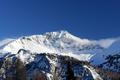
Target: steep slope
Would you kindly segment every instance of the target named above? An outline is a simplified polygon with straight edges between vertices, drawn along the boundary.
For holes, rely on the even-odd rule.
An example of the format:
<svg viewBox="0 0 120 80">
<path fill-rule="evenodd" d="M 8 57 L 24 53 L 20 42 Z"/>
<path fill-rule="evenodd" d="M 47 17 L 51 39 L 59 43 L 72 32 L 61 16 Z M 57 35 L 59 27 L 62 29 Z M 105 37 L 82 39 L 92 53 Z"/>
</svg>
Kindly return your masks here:
<svg viewBox="0 0 120 80">
<path fill-rule="evenodd" d="M 102 47 L 94 43 L 94 41 L 92 41 L 85 39 L 81 39 L 72 35 L 66 31 L 62 31 L 58 32 L 53 32 L 47 33 L 43 35 L 35 35 L 27 37 L 22 37 L 15 41 L 11 43 L 6 46 L 5 46 L 3 50 L 6 51 L 16 54 L 20 49 L 30 50 L 31 52 L 44 53 L 59 53 L 59 54 L 63 53 L 63 55 L 79 56 L 78 57 L 78 59 L 76 56 L 77 59 L 82 60 L 87 60 L 87 61 L 96 53 L 102 50 Z M 81 56 L 83 57 L 80 57 Z"/>
<path fill-rule="evenodd" d="M 111 54 L 115 54 L 119 52 L 120 52 L 120 38 L 118 38 L 114 41 L 115 42 L 111 44 L 107 49 L 107 50 L 110 54 L 113 53 Z"/>
<path fill-rule="evenodd" d="M 6 73 L 8 70 L 8 74 L 14 77 L 17 75 L 21 75 L 19 73 L 19 71 L 17 74 L 15 72 L 17 71 L 13 69 L 17 63 L 18 65 L 22 64 L 22 66 L 21 67 L 17 66 L 16 67 L 17 70 L 26 70 L 23 76 L 27 76 L 28 80 L 30 80 L 32 77 L 29 76 L 33 76 L 39 75 L 41 78 L 41 76 L 46 79 L 46 78 L 49 80 L 53 80 L 53 76 L 55 78 L 60 78 L 54 80 L 63 80 L 63 78 L 67 78 L 71 76 L 73 76 L 70 78 L 76 78 L 83 79 L 83 80 L 87 79 L 86 77 L 91 80 L 99 78 L 100 80 L 103 78 L 107 80 L 109 80 L 109 78 L 102 77 L 102 78 L 95 71 L 95 69 L 91 69 L 91 68 L 98 67 L 98 68 L 107 70 L 111 71 L 120 72 L 120 66 L 119 68 L 120 58 L 119 56 L 120 52 L 120 39 L 118 38 L 114 39 L 94 40 L 82 39 L 75 36 L 66 31 L 60 31 L 56 32 L 49 32 L 42 35 L 38 35 L 28 36 L 21 37 L 15 40 L 15 39 L 12 40 L 7 42 L 6 44 L 1 47 L 0 56 L 0 73 L 3 79 L 4 79 L 3 75 L 7 75 Z M 8 64 L 9 63 L 8 67 L 6 69 L 6 60 Z M 12 73 L 9 73 L 9 69 L 11 71 L 12 69 Z M 85 66 L 87 62 L 87 66 L 84 67 L 84 64 Z M 68 75 L 68 72 L 72 73 Z M 28 74 L 26 75 L 25 74 L 26 72 Z M 60 69 L 63 68 L 63 70 Z M 77 70 L 78 68 L 79 72 Z M 88 67 L 91 66 L 90 68 Z M 57 67 L 58 69 L 55 68 Z M 63 74 L 60 73 L 65 73 Z M 75 67 L 75 71 L 74 69 Z M 97 74 L 97 78 L 96 76 Z"/>
<path fill-rule="evenodd" d="M 0 52 L 3 52 L 3 48 L 8 44 L 15 40 L 16 39 L 6 38 L 8 39 L 4 39 L 0 41 Z"/>
<path fill-rule="evenodd" d="M 111 71 L 120 72 L 120 38 L 118 38 L 113 42 L 115 43 L 113 43 L 106 49 L 103 57 L 103 62 L 99 65 L 103 68 Z"/>
<path fill-rule="evenodd" d="M 65 55 L 73 57 L 79 60 L 92 62 L 92 64 L 97 65 L 101 64 L 105 62 L 105 58 L 111 54 L 116 53 L 118 53 L 119 49 L 119 44 L 120 40 L 119 38 L 115 39 L 111 39 L 97 40 L 99 41 L 95 40 L 82 39 L 75 36 L 66 31 L 60 31 L 56 32 L 48 32 L 42 35 L 25 36 L 13 41 L 5 46 L 2 50 L 2 51 L 7 52 L 11 52 L 9 53 L 15 54 L 21 49 L 29 50 L 30 52 L 43 53 L 56 53 L 60 55 Z"/>
<path fill-rule="evenodd" d="M 0 79 L 2 80 L 6 79 L 11 80 L 9 79 L 16 80 L 34 80 L 36 78 L 38 78 L 44 80 L 71 80 L 69 79 L 75 80 L 79 79 L 88 80 L 88 79 L 93 80 L 97 78 L 101 80 L 103 80 L 102 79 L 96 76 L 97 77 L 92 77 L 99 74 L 96 74 L 98 73 L 92 74 L 90 70 L 86 68 L 84 68 L 84 65 L 88 66 L 89 64 L 89 63 L 77 60 L 71 57 L 67 56 L 63 56 L 55 54 L 51 54 L 41 53 L 39 54 L 35 53 L 31 53 L 28 51 L 22 49 L 17 53 L 19 54 L 10 54 L 10 53 L 5 56 L 1 61 L 2 63 L 0 69 Z"/>
</svg>

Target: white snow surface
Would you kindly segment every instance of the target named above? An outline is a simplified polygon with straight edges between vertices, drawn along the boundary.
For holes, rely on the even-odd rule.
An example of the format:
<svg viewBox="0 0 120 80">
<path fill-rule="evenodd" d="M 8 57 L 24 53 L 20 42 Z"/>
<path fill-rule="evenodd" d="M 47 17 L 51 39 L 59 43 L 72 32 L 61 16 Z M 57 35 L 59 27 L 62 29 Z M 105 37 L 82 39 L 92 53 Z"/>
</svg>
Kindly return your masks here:
<svg viewBox="0 0 120 80">
<path fill-rule="evenodd" d="M 0 40 L 0 52 L 4 52 L 3 51 L 4 46 L 5 46 L 15 40 L 16 39 L 8 38 L 6 39 Z"/>
<path fill-rule="evenodd" d="M 23 49 L 28 50 L 32 53 L 46 53 L 57 54 L 61 55 L 70 56 L 75 58 L 79 60 L 86 61 L 93 61 L 94 64 L 99 64 L 103 62 L 104 62 L 104 56 L 106 56 L 113 53 L 111 53 L 112 47 L 114 50 L 114 52 L 119 51 L 120 51 L 120 46 L 119 48 L 120 43 L 120 39 L 118 38 L 114 38 L 106 39 L 96 40 L 82 39 L 73 35 L 66 31 L 58 31 L 56 32 L 48 32 L 42 35 L 37 35 L 27 36 L 21 37 L 5 45 L 6 46 L 2 48 L 2 51 L 7 52 L 11 52 L 13 54 L 17 54 L 20 49 Z M 28 55 L 25 57 L 26 56 L 22 54 L 19 56 L 23 59 L 25 59 Z"/>
<path fill-rule="evenodd" d="M 95 69 L 90 66 L 89 67 L 85 65 L 83 66 L 88 69 L 88 71 L 89 69 L 94 79 L 95 80 L 103 80 L 100 76 L 95 70 Z"/>
</svg>

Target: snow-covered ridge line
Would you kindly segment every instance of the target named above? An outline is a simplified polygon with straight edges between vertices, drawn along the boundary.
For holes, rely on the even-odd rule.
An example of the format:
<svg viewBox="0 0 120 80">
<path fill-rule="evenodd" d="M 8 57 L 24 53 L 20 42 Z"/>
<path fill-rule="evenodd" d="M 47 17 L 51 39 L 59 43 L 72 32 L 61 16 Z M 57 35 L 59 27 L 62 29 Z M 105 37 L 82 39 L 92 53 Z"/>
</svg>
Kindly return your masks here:
<svg viewBox="0 0 120 80">
<path fill-rule="evenodd" d="M 42 35 L 37 35 L 27 36 L 21 37 L 9 43 L 4 47 L 3 47 L 2 51 L 9 52 L 15 54 L 21 49 L 28 50 L 33 53 L 56 53 L 62 55 L 67 55 L 75 58 L 79 60 L 88 61 L 90 62 L 91 61 L 96 64 L 96 63 L 99 64 L 103 62 L 104 60 L 104 56 L 106 56 L 114 52 L 116 52 L 116 50 L 120 50 L 119 47 L 120 42 L 120 38 L 114 38 L 108 39 L 96 40 L 82 39 L 73 35 L 66 31 L 59 31 L 57 32 L 48 32 Z"/>
</svg>

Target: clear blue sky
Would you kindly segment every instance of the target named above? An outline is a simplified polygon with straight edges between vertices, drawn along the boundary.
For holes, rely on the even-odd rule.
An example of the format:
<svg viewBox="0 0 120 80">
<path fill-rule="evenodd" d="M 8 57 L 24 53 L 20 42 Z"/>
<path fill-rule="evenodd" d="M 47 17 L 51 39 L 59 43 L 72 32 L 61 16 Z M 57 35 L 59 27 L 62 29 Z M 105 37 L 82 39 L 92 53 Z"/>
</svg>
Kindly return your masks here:
<svg viewBox="0 0 120 80">
<path fill-rule="evenodd" d="M 116 37 L 120 36 L 120 1 L 118 0 L 73 0 L 0 0 L 0 39 L 8 37 L 18 37 L 24 35 L 40 34 L 45 32 L 62 30 L 66 30 L 75 35 L 83 38 L 96 39 L 112 37 Z"/>
</svg>

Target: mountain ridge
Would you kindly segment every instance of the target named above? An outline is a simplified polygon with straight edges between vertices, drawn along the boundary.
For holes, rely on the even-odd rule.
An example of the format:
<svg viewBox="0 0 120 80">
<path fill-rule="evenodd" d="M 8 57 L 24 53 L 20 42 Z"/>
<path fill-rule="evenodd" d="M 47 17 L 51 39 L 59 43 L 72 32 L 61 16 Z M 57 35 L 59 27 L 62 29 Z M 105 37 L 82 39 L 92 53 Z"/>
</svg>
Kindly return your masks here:
<svg viewBox="0 0 120 80">
<path fill-rule="evenodd" d="M 75 66 L 73 67 L 74 63 L 74 61 L 76 62 L 75 60 L 82 62 L 81 64 L 85 62 L 89 63 L 91 63 L 86 66 L 82 65 L 81 67 L 87 68 L 88 69 L 86 74 L 89 74 L 90 72 L 89 78 L 91 79 L 96 78 L 96 79 L 98 78 L 101 80 L 106 77 L 103 76 L 101 79 L 100 75 L 96 73 L 93 66 L 98 66 L 96 67 L 102 66 L 100 67 L 104 69 L 108 69 L 111 71 L 115 71 L 119 72 L 119 64 L 113 64 L 119 62 L 119 51 L 120 53 L 119 46 L 120 38 L 112 39 L 108 39 L 96 40 L 82 39 L 73 35 L 66 31 L 60 31 L 58 32 L 48 32 L 42 35 L 37 35 L 27 36 L 19 37 L 21 38 L 11 40 L 9 43 L 9 40 L 7 45 L 6 43 L 4 47 L 2 46 L 0 57 L 0 60 L 4 62 L 4 59 L 6 62 L 6 59 L 10 60 L 11 64 L 14 64 L 11 61 L 15 59 L 16 62 L 16 58 L 22 62 L 19 62 L 23 64 L 23 65 L 28 71 L 27 75 L 32 75 L 34 69 L 40 69 L 40 73 L 41 75 L 41 69 L 45 68 L 49 66 L 50 66 L 51 69 L 50 70 L 56 66 L 59 68 L 60 67 L 59 65 L 58 67 L 59 61 L 59 59 L 63 67 L 66 65 L 66 66 L 71 65 L 71 67 L 72 68 L 77 67 Z M 52 76 L 54 75 L 49 72 L 46 76 Z M 39 58 L 40 58 L 43 57 L 43 62 L 41 62 Z M 50 55 L 54 58 L 48 58 L 48 57 Z M 68 59 L 66 64 L 64 61 L 65 60 Z M 46 65 L 41 65 L 41 63 L 43 63 Z M 28 69 L 29 67 L 30 66 L 31 66 L 30 70 Z M 65 78 L 65 74 L 60 76 L 64 76 Z M 90 77 L 91 73 L 92 75 L 92 77 Z M 42 73 L 43 74 L 44 74 L 44 70 Z M 5 65 L 4 63 L 1 65 Z M 35 67 L 36 66 L 34 65 L 38 66 L 39 67 Z M 68 71 L 70 70 L 68 69 L 66 70 Z M 47 80 L 51 80 L 53 79 L 49 79 Z M 115 56 L 118 55 L 118 57 Z M 79 64 L 77 63 L 75 63 L 75 64 Z M 71 72 L 72 70 L 70 68 Z M 77 72 L 73 73 L 76 74 L 76 73 Z M 45 64 L 44 62 L 45 59 Z M 57 62 L 55 61 L 58 60 Z M 13 67 L 12 65 L 10 66 Z M 43 52 L 43 56 L 42 54 Z M 27 66 L 28 64 L 29 66 Z M 31 68 L 33 67 L 35 68 Z M 85 70 L 86 73 L 86 69 Z M 54 69 L 53 71 L 55 71 Z M 71 74 L 73 74 L 72 72 Z M 112 48 L 114 49 L 111 49 Z M 39 60 L 36 60 L 37 59 Z M 57 60 L 54 60 L 55 59 Z M 41 68 L 42 67 L 44 68 Z M 109 68 L 110 67 L 112 68 Z M 46 70 L 45 71 L 46 73 Z M 96 74 L 93 74 L 94 73 Z"/>
<path fill-rule="evenodd" d="M 120 40 L 118 39 L 108 39 L 111 40 L 109 47 L 107 48 L 101 46 L 100 43 L 104 43 L 104 41 L 102 40 L 100 41 L 99 39 L 98 41 L 94 40 L 82 39 L 71 34 L 67 31 L 61 30 L 62 31 L 52 32 L 48 32 L 42 35 L 36 35 L 28 36 L 24 36 L 12 41 L 8 44 L 5 46 L 4 46 L 2 50 L 6 52 L 10 52 L 15 54 L 16 53 L 21 49 L 30 50 L 33 52 L 42 53 L 63 53 L 75 56 L 83 56 L 78 54 L 82 54 L 84 55 L 85 53 L 89 61 L 92 56 L 97 55 L 102 53 L 106 53 L 108 54 L 109 52 L 112 53 L 110 49 L 108 48 L 111 47 L 114 43 L 115 42 Z M 108 41 L 107 39 L 106 42 Z M 119 51 L 119 48 L 118 49 Z"/>
</svg>

